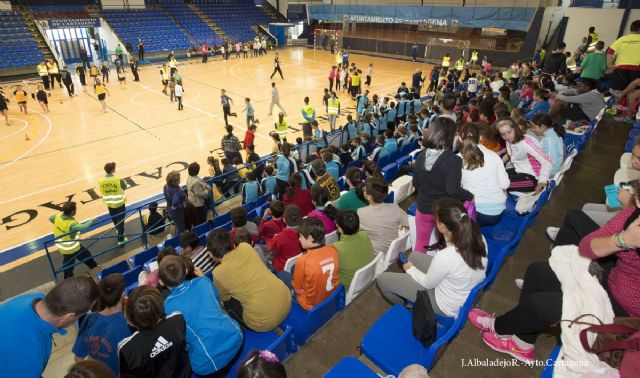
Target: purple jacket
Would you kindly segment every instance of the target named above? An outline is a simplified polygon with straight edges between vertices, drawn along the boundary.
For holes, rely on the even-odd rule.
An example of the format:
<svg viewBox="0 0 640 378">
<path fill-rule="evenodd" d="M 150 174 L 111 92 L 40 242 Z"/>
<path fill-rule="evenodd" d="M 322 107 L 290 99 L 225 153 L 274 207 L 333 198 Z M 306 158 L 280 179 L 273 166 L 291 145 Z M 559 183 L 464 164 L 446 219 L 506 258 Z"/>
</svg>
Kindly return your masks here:
<svg viewBox="0 0 640 378">
<path fill-rule="evenodd" d="M 185 194 L 180 187 L 176 187 L 165 185 L 163 191 L 165 199 L 167 203 L 167 210 L 171 216 L 175 215 L 184 214 L 184 206 L 186 198 Z"/>
</svg>

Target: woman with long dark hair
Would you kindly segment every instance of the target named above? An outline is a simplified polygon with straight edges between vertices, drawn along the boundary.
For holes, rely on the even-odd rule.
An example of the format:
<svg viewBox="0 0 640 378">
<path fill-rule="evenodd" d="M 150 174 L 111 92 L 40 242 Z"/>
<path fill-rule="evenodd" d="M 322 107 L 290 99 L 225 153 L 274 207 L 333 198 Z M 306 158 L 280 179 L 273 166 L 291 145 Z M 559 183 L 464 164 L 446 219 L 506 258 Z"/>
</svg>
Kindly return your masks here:
<svg viewBox="0 0 640 378">
<path fill-rule="evenodd" d="M 487 262 L 487 252 L 478 226 L 467 214 L 461 201 L 446 197 L 438 200 L 434 206 L 434 213 L 438 230 L 443 236 L 440 242 L 429 248 L 438 251 L 433 257 L 423 253 L 412 253 L 407 263 L 402 266 L 406 273 L 385 272 L 377 280 L 378 287 L 385 298 L 390 302 L 396 304 L 402 304 L 407 300 L 415 303 L 418 291 L 427 290 L 434 313 L 444 316 L 455 317 L 472 289 L 485 278 Z"/>
</svg>

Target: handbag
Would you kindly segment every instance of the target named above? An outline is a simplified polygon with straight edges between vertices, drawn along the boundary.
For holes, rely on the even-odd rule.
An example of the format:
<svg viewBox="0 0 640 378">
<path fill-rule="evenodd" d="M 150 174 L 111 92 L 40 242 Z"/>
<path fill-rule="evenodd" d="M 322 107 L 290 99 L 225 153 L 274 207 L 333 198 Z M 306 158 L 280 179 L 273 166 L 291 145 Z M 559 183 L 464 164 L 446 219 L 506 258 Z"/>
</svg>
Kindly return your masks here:
<svg viewBox="0 0 640 378">
<path fill-rule="evenodd" d="M 429 348 L 431 344 L 435 341 L 437 323 L 429 295 L 427 290 L 422 290 L 417 292 L 417 295 L 412 316 L 412 324 L 413 334 L 416 339 L 421 342 L 425 348 Z"/>
<path fill-rule="evenodd" d="M 599 359 L 612 367 L 620 370 L 621 377 L 636 377 L 640 376 L 640 318 L 626 317 L 616 317 L 613 324 L 608 324 L 592 325 L 580 332 L 580 341 L 585 350 L 591 353 L 597 354 Z M 589 346 L 587 335 L 588 332 L 597 333 L 597 337 L 592 346 Z"/>
</svg>

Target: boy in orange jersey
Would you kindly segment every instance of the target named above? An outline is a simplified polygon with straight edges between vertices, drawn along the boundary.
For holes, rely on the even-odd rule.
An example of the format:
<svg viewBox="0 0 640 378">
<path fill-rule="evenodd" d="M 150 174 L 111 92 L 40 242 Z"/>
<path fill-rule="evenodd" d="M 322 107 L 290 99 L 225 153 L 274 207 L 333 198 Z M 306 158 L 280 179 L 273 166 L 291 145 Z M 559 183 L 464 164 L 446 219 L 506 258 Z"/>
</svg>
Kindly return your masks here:
<svg viewBox="0 0 640 378">
<path fill-rule="evenodd" d="M 299 240 L 304 252 L 297 262 L 295 268 L 292 285 L 296 293 L 298 303 L 304 310 L 309 310 L 330 296 L 339 284 L 339 266 L 337 250 L 332 246 L 324 246 L 325 236 L 324 224 L 318 218 L 305 218 L 301 222 L 299 230 Z"/>
</svg>

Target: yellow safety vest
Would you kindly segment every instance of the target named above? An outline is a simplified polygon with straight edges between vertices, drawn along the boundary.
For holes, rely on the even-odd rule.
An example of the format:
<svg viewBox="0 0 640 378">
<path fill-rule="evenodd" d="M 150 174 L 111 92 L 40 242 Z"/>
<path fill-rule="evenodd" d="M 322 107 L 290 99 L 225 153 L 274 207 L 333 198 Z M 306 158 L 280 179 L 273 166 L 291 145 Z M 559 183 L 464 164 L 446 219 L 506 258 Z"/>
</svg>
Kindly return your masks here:
<svg viewBox="0 0 640 378">
<path fill-rule="evenodd" d="M 335 57 L 336 62 L 338 65 L 342 63 L 342 57 L 340 53 L 338 52 L 336 55 L 336 59 Z"/>
<path fill-rule="evenodd" d="M 340 102 L 339 99 L 331 99 L 331 97 L 328 101 L 328 114 L 331 115 L 337 115 L 339 111 Z"/>
<path fill-rule="evenodd" d="M 54 235 L 56 238 L 55 244 L 61 254 L 66 254 L 64 255 L 72 254 L 80 250 L 81 246 L 78 238 L 80 233 L 78 231 L 74 234 L 68 234 L 71 230 L 71 226 L 78 223 L 74 218 L 68 219 L 63 218 L 63 213 L 58 213 L 54 219 Z M 66 236 L 59 237 L 64 234 Z"/>
<path fill-rule="evenodd" d="M 162 68 L 160 69 L 162 80 L 169 80 L 169 73 L 167 69 L 162 69 Z"/>
<path fill-rule="evenodd" d="M 288 125 L 285 119 L 283 119 L 281 124 L 279 121 L 277 121 L 275 122 L 276 126 L 276 132 L 280 137 L 281 139 L 285 137 L 286 137 L 288 129 Z"/>
<path fill-rule="evenodd" d="M 352 86 L 359 86 L 360 84 L 360 78 L 361 78 L 359 74 L 355 75 L 353 75 L 351 76 L 352 80 Z"/>
<path fill-rule="evenodd" d="M 595 46 L 599 39 L 599 35 L 598 34 L 594 32 L 595 33 L 590 33 L 589 35 L 591 38 L 591 42 L 588 47 L 588 52 L 592 52 L 595 51 Z"/>
<path fill-rule="evenodd" d="M 442 62 L 442 66 L 445 67 L 450 67 L 450 59 L 452 58 L 444 56 L 446 57 L 443 57 Z"/>
<path fill-rule="evenodd" d="M 315 111 L 313 107 L 309 105 L 305 105 L 302 110 L 306 113 L 307 117 L 311 117 L 314 115 Z"/>
<path fill-rule="evenodd" d="M 55 64 L 47 64 L 48 70 L 50 75 L 51 74 L 58 74 L 59 72 L 57 64 L 53 63 Z"/>
<path fill-rule="evenodd" d="M 46 65 L 39 64 L 38 66 L 37 64 L 37 68 L 39 76 L 44 77 L 44 76 L 48 76 L 48 70 Z"/>
<path fill-rule="evenodd" d="M 573 71 L 574 70 L 578 67 L 577 66 L 575 59 L 571 57 L 572 58 L 567 58 L 566 63 L 566 65 L 568 69 Z"/>
<path fill-rule="evenodd" d="M 477 51 L 473 51 L 471 55 L 471 60 L 475 62 L 476 61 L 478 60 L 478 53 Z"/>
<path fill-rule="evenodd" d="M 175 68 L 176 66 L 176 60 L 175 58 L 171 58 L 173 59 L 169 60 L 169 67 L 171 68 Z"/>
<path fill-rule="evenodd" d="M 461 71 L 464 69 L 464 61 L 461 59 L 460 59 L 456 61 L 455 66 L 456 70 Z"/>
<path fill-rule="evenodd" d="M 126 201 L 126 197 L 123 189 L 121 185 L 121 180 L 118 178 L 112 176 L 110 177 L 104 177 L 99 180 L 98 186 L 104 202 L 109 208 L 118 208 L 125 205 Z"/>
</svg>

